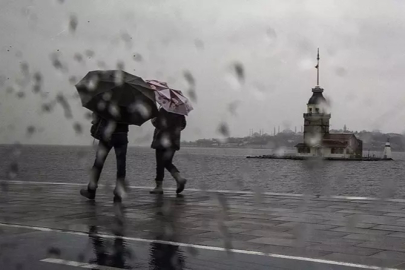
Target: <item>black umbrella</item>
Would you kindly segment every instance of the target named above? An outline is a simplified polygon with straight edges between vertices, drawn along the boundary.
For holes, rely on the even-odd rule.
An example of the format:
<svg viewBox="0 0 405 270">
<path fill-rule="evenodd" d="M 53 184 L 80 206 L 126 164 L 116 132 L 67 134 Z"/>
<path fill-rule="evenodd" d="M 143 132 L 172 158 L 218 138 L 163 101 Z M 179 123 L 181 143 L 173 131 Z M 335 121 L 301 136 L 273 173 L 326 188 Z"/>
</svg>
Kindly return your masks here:
<svg viewBox="0 0 405 270">
<path fill-rule="evenodd" d="M 150 88 L 146 82 L 141 78 L 123 71 L 117 70 L 99 70 L 95 71 L 90 71 L 76 86 L 81 99 L 82 106 L 96 113 L 106 119 L 115 121 L 121 123 L 140 125 L 152 118 L 156 116 L 158 111 L 156 106 L 154 90 Z"/>
</svg>

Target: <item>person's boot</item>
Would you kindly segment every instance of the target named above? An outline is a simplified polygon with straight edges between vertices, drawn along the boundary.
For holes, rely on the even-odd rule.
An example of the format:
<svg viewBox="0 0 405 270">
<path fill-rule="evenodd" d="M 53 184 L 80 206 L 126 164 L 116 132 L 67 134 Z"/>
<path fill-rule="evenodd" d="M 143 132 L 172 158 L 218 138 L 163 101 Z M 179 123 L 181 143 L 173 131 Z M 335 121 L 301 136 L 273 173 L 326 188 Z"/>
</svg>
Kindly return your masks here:
<svg viewBox="0 0 405 270">
<path fill-rule="evenodd" d="M 90 189 L 88 186 L 86 189 L 82 189 L 80 190 L 80 194 L 84 197 L 90 200 L 94 200 L 96 195 L 96 189 Z"/>
<path fill-rule="evenodd" d="M 151 189 L 150 194 L 163 194 L 163 182 L 161 181 L 156 181 L 156 186 L 152 191 Z"/>
<path fill-rule="evenodd" d="M 177 184 L 177 186 L 176 193 L 179 194 L 184 190 L 185 186 L 185 185 L 187 181 L 185 178 L 182 178 L 179 172 L 175 172 L 173 173 L 172 174 L 173 178 L 176 180 Z"/>
<path fill-rule="evenodd" d="M 113 201 L 117 203 L 121 203 L 122 201 L 122 199 L 126 198 L 127 191 L 127 187 L 122 183 L 118 181 L 117 180 L 116 188 L 115 186 L 114 193 L 114 199 Z"/>
</svg>

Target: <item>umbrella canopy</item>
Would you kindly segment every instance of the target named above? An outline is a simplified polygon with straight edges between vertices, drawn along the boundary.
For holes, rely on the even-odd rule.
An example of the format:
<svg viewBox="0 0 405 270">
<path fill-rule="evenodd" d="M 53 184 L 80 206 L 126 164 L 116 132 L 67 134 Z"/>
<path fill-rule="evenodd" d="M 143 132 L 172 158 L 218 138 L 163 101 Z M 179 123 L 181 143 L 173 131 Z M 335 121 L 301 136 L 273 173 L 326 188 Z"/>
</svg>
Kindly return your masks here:
<svg viewBox="0 0 405 270">
<path fill-rule="evenodd" d="M 187 115 L 193 108 L 189 100 L 185 97 L 181 91 L 172 89 L 166 83 L 155 80 L 146 80 L 150 87 L 155 90 L 155 98 L 157 103 L 163 107 L 166 111 L 182 115 Z"/>
<path fill-rule="evenodd" d="M 81 99 L 82 106 L 98 114 L 103 118 L 121 123 L 140 125 L 157 115 L 157 108 L 155 102 L 155 93 L 143 79 L 134 75 L 118 70 L 108 70 L 106 71 L 99 70 L 95 71 L 90 71 L 76 86 Z"/>
</svg>

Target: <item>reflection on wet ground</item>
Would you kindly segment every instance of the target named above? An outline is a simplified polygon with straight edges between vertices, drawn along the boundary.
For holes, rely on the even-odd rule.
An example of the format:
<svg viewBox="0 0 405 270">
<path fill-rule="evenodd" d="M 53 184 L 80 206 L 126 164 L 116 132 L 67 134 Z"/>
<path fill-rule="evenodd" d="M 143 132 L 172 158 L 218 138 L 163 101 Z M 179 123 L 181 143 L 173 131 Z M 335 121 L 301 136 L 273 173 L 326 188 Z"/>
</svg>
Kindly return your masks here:
<svg viewBox="0 0 405 270">
<path fill-rule="evenodd" d="M 184 196 L 177 197 L 174 193 L 169 192 L 163 196 L 154 196 L 142 189 L 131 190 L 128 199 L 122 204 L 113 204 L 111 191 L 101 188 L 95 203 L 78 197 L 78 185 L 54 185 L 8 182 L 8 192 L 3 192 L 0 201 L 3 207 L 0 216 L 0 269 L 298 269 L 379 269 L 368 265 L 405 268 L 405 245 L 403 240 L 405 201 L 376 201 L 352 198 L 304 198 L 285 195 L 262 195 L 260 202 L 255 201 L 253 194 L 233 193 L 206 193 L 194 191 L 186 191 Z"/>
</svg>

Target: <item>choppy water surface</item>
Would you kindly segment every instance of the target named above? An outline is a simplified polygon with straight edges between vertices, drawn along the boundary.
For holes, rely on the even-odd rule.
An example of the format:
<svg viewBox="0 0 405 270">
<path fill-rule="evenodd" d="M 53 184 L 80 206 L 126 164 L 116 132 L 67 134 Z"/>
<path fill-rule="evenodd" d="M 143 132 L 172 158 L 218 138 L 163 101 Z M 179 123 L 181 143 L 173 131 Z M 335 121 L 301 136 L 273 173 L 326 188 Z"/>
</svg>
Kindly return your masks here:
<svg viewBox="0 0 405 270">
<path fill-rule="evenodd" d="M 246 155 L 260 155 L 269 153 L 268 150 L 183 148 L 175 157 L 175 164 L 189 180 L 188 187 L 199 188 L 261 191 L 287 193 L 298 193 L 387 197 L 405 198 L 405 170 L 403 166 L 405 159 L 405 153 L 394 153 L 395 162 L 350 162 L 328 161 L 321 162 L 280 160 L 266 160 L 246 159 Z M 22 151 L 18 161 L 18 173 L 15 180 L 78 183 L 86 184 L 89 170 L 94 160 L 95 151 L 92 147 L 62 146 L 22 146 Z M 128 149 L 127 166 L 127 178 L 130 185 L 145 186 L 153 186 L 155 162 L 153 149 L 138 147 Z M 0 177 L 6 180 L 8 171 L 12 162 L 11 153 L 12 146 L 0 146 Z M 104 169 L 100 183 L 115 184 L 115 154 L 111 152 Z M 165 186 L 174 186 L 174 180 L 166 173 Z"/>
</svg>

